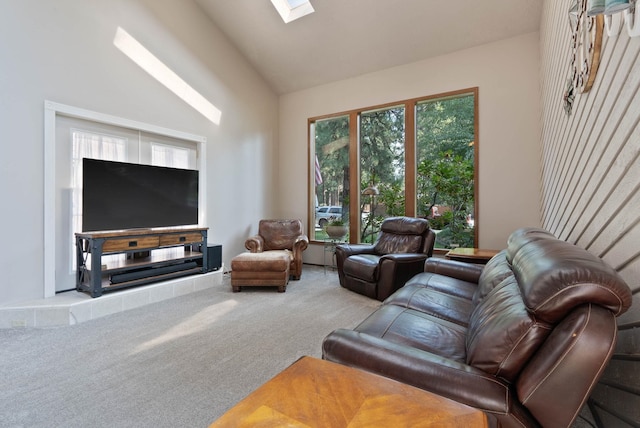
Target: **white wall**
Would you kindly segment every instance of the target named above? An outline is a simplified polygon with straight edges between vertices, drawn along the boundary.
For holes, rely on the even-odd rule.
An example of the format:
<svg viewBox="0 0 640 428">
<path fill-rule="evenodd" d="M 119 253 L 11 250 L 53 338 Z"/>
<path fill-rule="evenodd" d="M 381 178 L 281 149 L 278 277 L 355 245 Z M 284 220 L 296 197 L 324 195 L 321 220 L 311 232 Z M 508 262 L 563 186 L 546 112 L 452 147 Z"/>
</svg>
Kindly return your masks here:
<svg viewBox="0 0 640 428">
<path fill-rule="evenodd" d="M 626 30 L 616 37 L 602 36 L 601 59 L 593 86 L 589 92 L 576 94 L 571 115 L 565 114 L 562 96 L 566 88 L 571 54 L 571 34 L 567 20 L 567 12 L 573 3 L 569 0 L 545 0 L 541 25 L 542 133 L 542 147 L 543 151 L 542 178 L 544 184 L 542 192 L 543 226 L 558 237 L 581 246 L 610 264 L 625 280 L 632 290 L 634 298 L 633 306 L 618 318 L 618 342 L 612 359 L 591 396 L 597 405 L 585 407 L 580 416 L 589 421 L 575 424 L 582 426 L 630 426 L 628 421 L 640 421 L 640 394 L 637 387 L 640 383 L 639 360 L 623 356 L 640 356 L 640 245 L 640 95 L 640 37 L 630 38 Z"/>
<path fill-rule="evenodd" d="M 0 159 L 0 191 L 3 244 L 0 248 L 0 305 L 18 301 L 43 297 L 43 152 L 43 113 L 46 100 L 207 137 L 208 198 L 206 224 L 210 229 L 210 243 L 223 243 L 223 256 L 227 265 L 232 255 L 242 251 L 244 238 L 255 229 L 260 218 L 274 215 L 278 207 L 277 178 L 278 148 L 277 97 L 191 0 L 0 0 L 0 129 L 2 133 L 2 155 Z M 221 125 L 214 125 L 144 72 L 112 44 L 118 26 L 124 29 L 222 111 Z"/>
<path fill-rule="evenodd" d="M 308 181 L 291 177 L 307 177 L 308 156 L 306 119 L 310 117 L 477 86 L 479 90 L 479 208 L 478 216 L 479 247 L 504 249 L 509 233 L 520 226 L 540 226 L 539 202 L 540 170 L 539 33 L 527 35 L 459 52 L 281 96 L 280 101 L 280 162 L 282 166 L 279 183 L 283 213 L 307 220 Z M 322 248 L 317 246 L 305 251 L 305 261 L 322 264 Z"/>
</svg>

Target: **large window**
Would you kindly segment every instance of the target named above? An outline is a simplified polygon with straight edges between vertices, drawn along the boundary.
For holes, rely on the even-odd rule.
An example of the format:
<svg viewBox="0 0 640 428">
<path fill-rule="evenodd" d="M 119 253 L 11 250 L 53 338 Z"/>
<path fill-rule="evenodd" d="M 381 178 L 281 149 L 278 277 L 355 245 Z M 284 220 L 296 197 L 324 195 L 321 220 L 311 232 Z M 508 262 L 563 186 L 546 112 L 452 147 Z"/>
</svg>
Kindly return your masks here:
<svg viewBox="0 0 640 428">
<path fill-rule="evenodd" d="M 387 216 L 405 215 L 405 110 L 404 105 L 370 111 L 360 113 L 360 157 L 360 179 L 361 211 L 360 242 L 374 243 L 381 221 Z"/>
<path fill-rule="evenodd" d="M 349 163 L 350 123 L 349 116 L 338 116 L 330 118 L 322 119 L 312 122 L 310 130 L 314 144 L 313 174 L 314 192 L 312 216 L 312 220 L 309 224 L 313 226 L 314 231 L 308 235 L 314 240 L 322 240 L 327 239 L 326 226 L 331 223 L 340 222 L 348 226 L 349 222 L 350 161 Z"/>
<path fill-rule="evenodd" d="M 405 101 L 317 118 L 309 118 L 310 152 L 310 225 L 314 226 L 309 236 L 318 242 L 327 239 L 326 226 L 338 219 L 348 226 L 349 233 L 342 239 L 354 243 L 375 242 L 381 222 L 387 217 L 402 215 L 428 218 L 437 235 L 436 248 L 476 247 L 477 230 L 477 88 Z"/>
<path fill-rule="evenodd" d="M 416 107 L 417 216 L 429 217 L 431 227 L 437 231 L 436 247 L 442 248 L 463 247 L 475 247 L 475 181 L 474 177 L 475 167 L 475 97 L 472 93 L 459 96 L 422 101 Z"/>
</svg>

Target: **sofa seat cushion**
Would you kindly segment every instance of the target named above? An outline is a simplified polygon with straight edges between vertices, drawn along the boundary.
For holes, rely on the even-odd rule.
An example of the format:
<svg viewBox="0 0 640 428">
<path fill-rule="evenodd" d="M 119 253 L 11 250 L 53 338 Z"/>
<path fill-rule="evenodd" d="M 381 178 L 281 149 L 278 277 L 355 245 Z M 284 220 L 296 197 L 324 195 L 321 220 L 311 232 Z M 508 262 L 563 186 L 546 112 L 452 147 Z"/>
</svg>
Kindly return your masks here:
<svg viewBox="0 0 640 428">
<path fill-rule="evenodd" d="M 471 300 L 476 292 L 477 288 L 477 284 L 465 281 L 444 275 L 428 272 L 423 272 L 415 276 L 406 282 L 405 286 L 410 285 L 418 286 L 431 289 L 448 294 L 466 299 Z"/>
<path fill-rule="evenodd" d="M 467 298 L 457 296 L 434 289 L 430 289 L 417 284 L 407 284 L 385 300 L 384 304 L 390 304 L 416 310 L 460 325 L 466 327 L 468 323 L 470 315 L 474 308 L 471 300 Z"/>
<path fill-rule="evenodd" d="M 344 262 L 343 268 L 344 274 L 370 282 L 376 282 L 378 278 L 378 269 L 380 257 L 372 254 L 359 254 L 348 257 Z"/>
<path fill-rule="evenodd" d="M 465 362 L 465 340 L 467 329 L 462 326 L 434 316 L 414 310 L 394 305 L 383 305 L 366 319 L 357 327 L 356 331 L 387 340 L 394 343 L 433 353 L 446 358 L 460 362 Z"/>
</svg>

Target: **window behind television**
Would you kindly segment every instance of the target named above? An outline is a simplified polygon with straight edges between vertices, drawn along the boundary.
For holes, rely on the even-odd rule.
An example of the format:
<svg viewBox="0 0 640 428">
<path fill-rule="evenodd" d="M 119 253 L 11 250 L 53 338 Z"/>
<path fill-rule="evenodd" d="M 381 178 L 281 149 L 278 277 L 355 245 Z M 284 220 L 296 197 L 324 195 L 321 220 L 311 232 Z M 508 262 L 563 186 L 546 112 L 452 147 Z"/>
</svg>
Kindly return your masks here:
<svg viewBox="0 0 640 428">
<path fill-rule="evenodd" d="M 84 232 L 92 231 L 198 225 L 198 170 L 165 167 L 83 158 L 82 228 Z"/>
<path fill-rule="evenodd" d="M 47 140 L 53 149 L 45 160 L 46 170 L 50 171 L 45 184 L 45 211 L 47 215 L 45 237 L 46 242 L 45 257 L 48 268 L 45 278 L 44 293 L 48 296 L 52 289 L 58 292 L 75 289 L 76 277 L 76 262 L 75 233 L 83 232 L 83 202 L 82 198 L 83 176 L 83 158 L 95 159 L 198 170 L 201 180 L 205 175 L 205 137 L 166 128 L 84 110 L 71 106 L 53 104 L 51 109 L 44 109 L 48 119 L 55 123 L 55 128 L 46 127 Z M 200 191 L 199 220 L 196 224 L 201 225 L 207 195 Z M 115 259 L 121 255 L 110 255 Z"/>
</svg>

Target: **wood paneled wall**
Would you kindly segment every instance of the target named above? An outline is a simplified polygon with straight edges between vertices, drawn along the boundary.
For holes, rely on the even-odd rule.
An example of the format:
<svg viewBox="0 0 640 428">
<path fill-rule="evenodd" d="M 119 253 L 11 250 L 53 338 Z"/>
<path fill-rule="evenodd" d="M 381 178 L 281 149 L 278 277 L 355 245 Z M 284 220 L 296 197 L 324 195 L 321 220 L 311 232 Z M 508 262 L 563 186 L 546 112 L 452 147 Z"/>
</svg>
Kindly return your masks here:
<svg viewBox="0 0 640 428">
<path fill-rule="evenodd" d="M 619 339 L 613 359 L 577 421 L 575 426 L 640 427 L 640 92 L 640 37 L 630 38 L 624 29 L 618 37 L 603 36 L 601 61 L 594 85 L 588 93 L 576 94 L 572 115 L 567 115 L 563 108 L 563 97 L 569 72 L 571 35 L 568 16 L 571 0 L 545 0 L 541 28 L 542 156 L 541 192 L 542 225 L 560 238 L 579 245 L 608 262 L 624 277 L 634 293 L 634 306 L 618 319 Z"/>
</svg>

